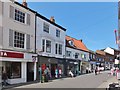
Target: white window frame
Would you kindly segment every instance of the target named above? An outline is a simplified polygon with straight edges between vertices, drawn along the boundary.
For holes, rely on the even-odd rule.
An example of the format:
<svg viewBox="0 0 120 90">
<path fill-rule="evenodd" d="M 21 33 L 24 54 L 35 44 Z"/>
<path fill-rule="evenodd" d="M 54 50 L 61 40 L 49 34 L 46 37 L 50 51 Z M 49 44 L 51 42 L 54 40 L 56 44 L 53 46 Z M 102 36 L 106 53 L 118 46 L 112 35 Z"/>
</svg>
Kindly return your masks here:
<svg viewBox="0 0 120 90">
<path fill-rule="evenodd" d="M 71 51 L 66 51 L 66 57 L 71 57 L 72 53 Z"/>
<path fill-rule="evenodd" d="M 50 25 L 44 22 L 43 25 L 43 32 L 50 33 Z"/>
<path fill-rule="evenodd" d="M 18 48 L 25 49 L 26 47 L 25 46 L 26 34 L 16 31 L 14 31 L 14 32 L 13 36 L 14 34 L 13 42 L 13 47 Z M 15 33 L 24 35 L 23 47 L 22 48 L 19 44 L 19 46 L 16 46 L 14 45 L 18 43 L 16 43 L 15 43 Z M 21 40 L 19 35 L 17 38 L 20 43 L 21 41 L 19 40 Z M 17 39 L 16 41 L 17 42 Z"/>
<path fill-rule="evenodd" d="M 46 53 L 51 53 L 52 47 L 52 42 L 50 40 L 46 40 L 45 47 L 46 45 Z M 48 52 L 47 45 L 47 41 L 50 42 L 50 50 Z"/>
<path fill-rule="evenodd" d="M 26 13 L 21 10 L 20 10 L 16 8 L 14 10 L 14 20 L 18 21 L 18 22 L 26 24 L 26 21 L 27 17 L 26 19 Z M 21 17 L 20 16 L 21 16 L 20 13 L 21 13 L 24 14 L 24 18 L 23 21 L 25 22 L 20 21 Z M 19 20 L 16 19 L 16 9 L 18 12 L 21 12 L 19 13 L 17 13 L 18 17 L 17 17 Z M 23 16 L 22 17 L 23 19 Z"/>
<path fill-rule="evenodd" d="M 56 37 L 60 38 L 60 32 L 61 34 L 60 30 L 56 29 Z"/>
</svg>

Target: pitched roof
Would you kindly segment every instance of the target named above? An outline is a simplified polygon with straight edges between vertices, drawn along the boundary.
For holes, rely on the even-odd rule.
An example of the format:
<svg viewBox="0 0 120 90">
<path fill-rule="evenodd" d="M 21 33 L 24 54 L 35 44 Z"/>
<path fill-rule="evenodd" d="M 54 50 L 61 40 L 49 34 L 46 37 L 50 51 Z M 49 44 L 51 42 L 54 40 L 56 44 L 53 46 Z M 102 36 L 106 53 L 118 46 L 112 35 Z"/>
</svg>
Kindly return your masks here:
<svg viewBox="0 0 120 90">
<path fill-rule="evenodd" d="M 100 50 L 96 50 L 97 55 L 98 54 L 105 55 L 105 52 Z"/>
<path fill-rule="evenodd" d="M 64 31 L 66 31 L 66 29 L 56 23 L 51 22 L 50 20 L 37 12 L 32 9 L 31 9 L 28 7 L 23 6 L 23 5 L 16 1 L 14 3 L 30 11 L 36 14 L 36 16 L 38 16 L 44 20 L 50 23 L 63 30 Z"/>
<path fill-rule="evenodd" d="M 87 51 L 89 51 L 85 45 L 82 41 L 83 40 L 78 40 L 69 36 L 66 36 L 66 41 L 68 42 L 69 41 L 73 41 L 74 45 L 73 49 L 74 48 L 79 49 L 85 51 L 89 52 Z M 66 46 L 69 46 L 67 43 Z"/>
</svg>

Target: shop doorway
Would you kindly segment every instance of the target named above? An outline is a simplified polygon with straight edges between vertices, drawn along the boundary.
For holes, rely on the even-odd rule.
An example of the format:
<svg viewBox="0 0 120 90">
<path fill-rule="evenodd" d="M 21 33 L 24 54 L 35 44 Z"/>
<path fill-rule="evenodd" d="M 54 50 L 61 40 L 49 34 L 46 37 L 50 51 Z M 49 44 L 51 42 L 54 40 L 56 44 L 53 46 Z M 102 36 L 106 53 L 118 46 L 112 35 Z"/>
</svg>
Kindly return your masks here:
<svg viewBox="0 0 120 90">
<path fill-rule="evenodd" d="M 51 74 L 52 78 L 55 78 L 55 69 L 57 68 L 57 64 L 51 64 Z"/>
<path fill-rule="evenodd" d="M 27 82 L 34 81 L 34 63 L 30 62 L 28 62 L 27 65 Z"/>
</svg>

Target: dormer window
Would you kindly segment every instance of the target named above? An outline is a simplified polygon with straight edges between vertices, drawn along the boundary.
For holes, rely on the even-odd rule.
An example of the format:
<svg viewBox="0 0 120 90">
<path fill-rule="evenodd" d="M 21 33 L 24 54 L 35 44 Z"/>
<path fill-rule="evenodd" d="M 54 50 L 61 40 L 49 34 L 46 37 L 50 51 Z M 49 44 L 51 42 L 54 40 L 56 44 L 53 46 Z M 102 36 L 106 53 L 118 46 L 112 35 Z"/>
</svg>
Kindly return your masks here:
<svg viewBox="0 0 120 90">
<path fill-rule="evenodd" d="M 74 46 L 74 45 L 73 41 L 70 41 L 68 42 L 70 46 Z"/>
</svg>

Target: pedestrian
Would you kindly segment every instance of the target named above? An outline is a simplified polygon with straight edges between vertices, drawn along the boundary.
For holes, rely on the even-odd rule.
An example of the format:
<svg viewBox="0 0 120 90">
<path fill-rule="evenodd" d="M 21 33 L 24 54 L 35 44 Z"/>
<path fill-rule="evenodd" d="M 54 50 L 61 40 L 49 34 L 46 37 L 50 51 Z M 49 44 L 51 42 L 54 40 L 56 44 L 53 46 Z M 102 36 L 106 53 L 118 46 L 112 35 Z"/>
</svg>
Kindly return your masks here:
<svg viewBox="0 0 120 90">
<path fill-rule="evenodd" d="M 58 69 L 56 67 L 55 72 L 55 77 L 58 78 Z"/>
<path fill-rule="evenodd" d="M 3 85 L 6 86 L 7 84 L 7 79 L 8 79 L 6 71 L 3 71 L 2 75 Z"/>
<path fill-rule="evenodd" d="M 42 77 L 42 69 L 39 65 L 39 69 L 40 79 L 41 84 L 43 82 Z"/>
<path fill-rule="evenodd" d="M 71 77 L 74 77 L 74 75 L 70 69 L 69 74 Z"/>
<path fill-rule="evenodd" d="M 49 77 L 48 68 L 48 66 L 44 71 L 44 76 L 45 80 L 43 81 L 48 82 Z"/>
<path fill-rule="evenodd" d="M 59 69 L 59 75 L 60 79 L 62 75 L 62 71 L 60 67 Z"/>
<path fill-rule="evenodd" d="M 100 75 L 100 67 L 97 67 L 97 70 Z"/>
<path fill-rule="evenodd" d="M 95 70 L 95 75 L 97 75 L 97 67 Z"/>
</svg>

